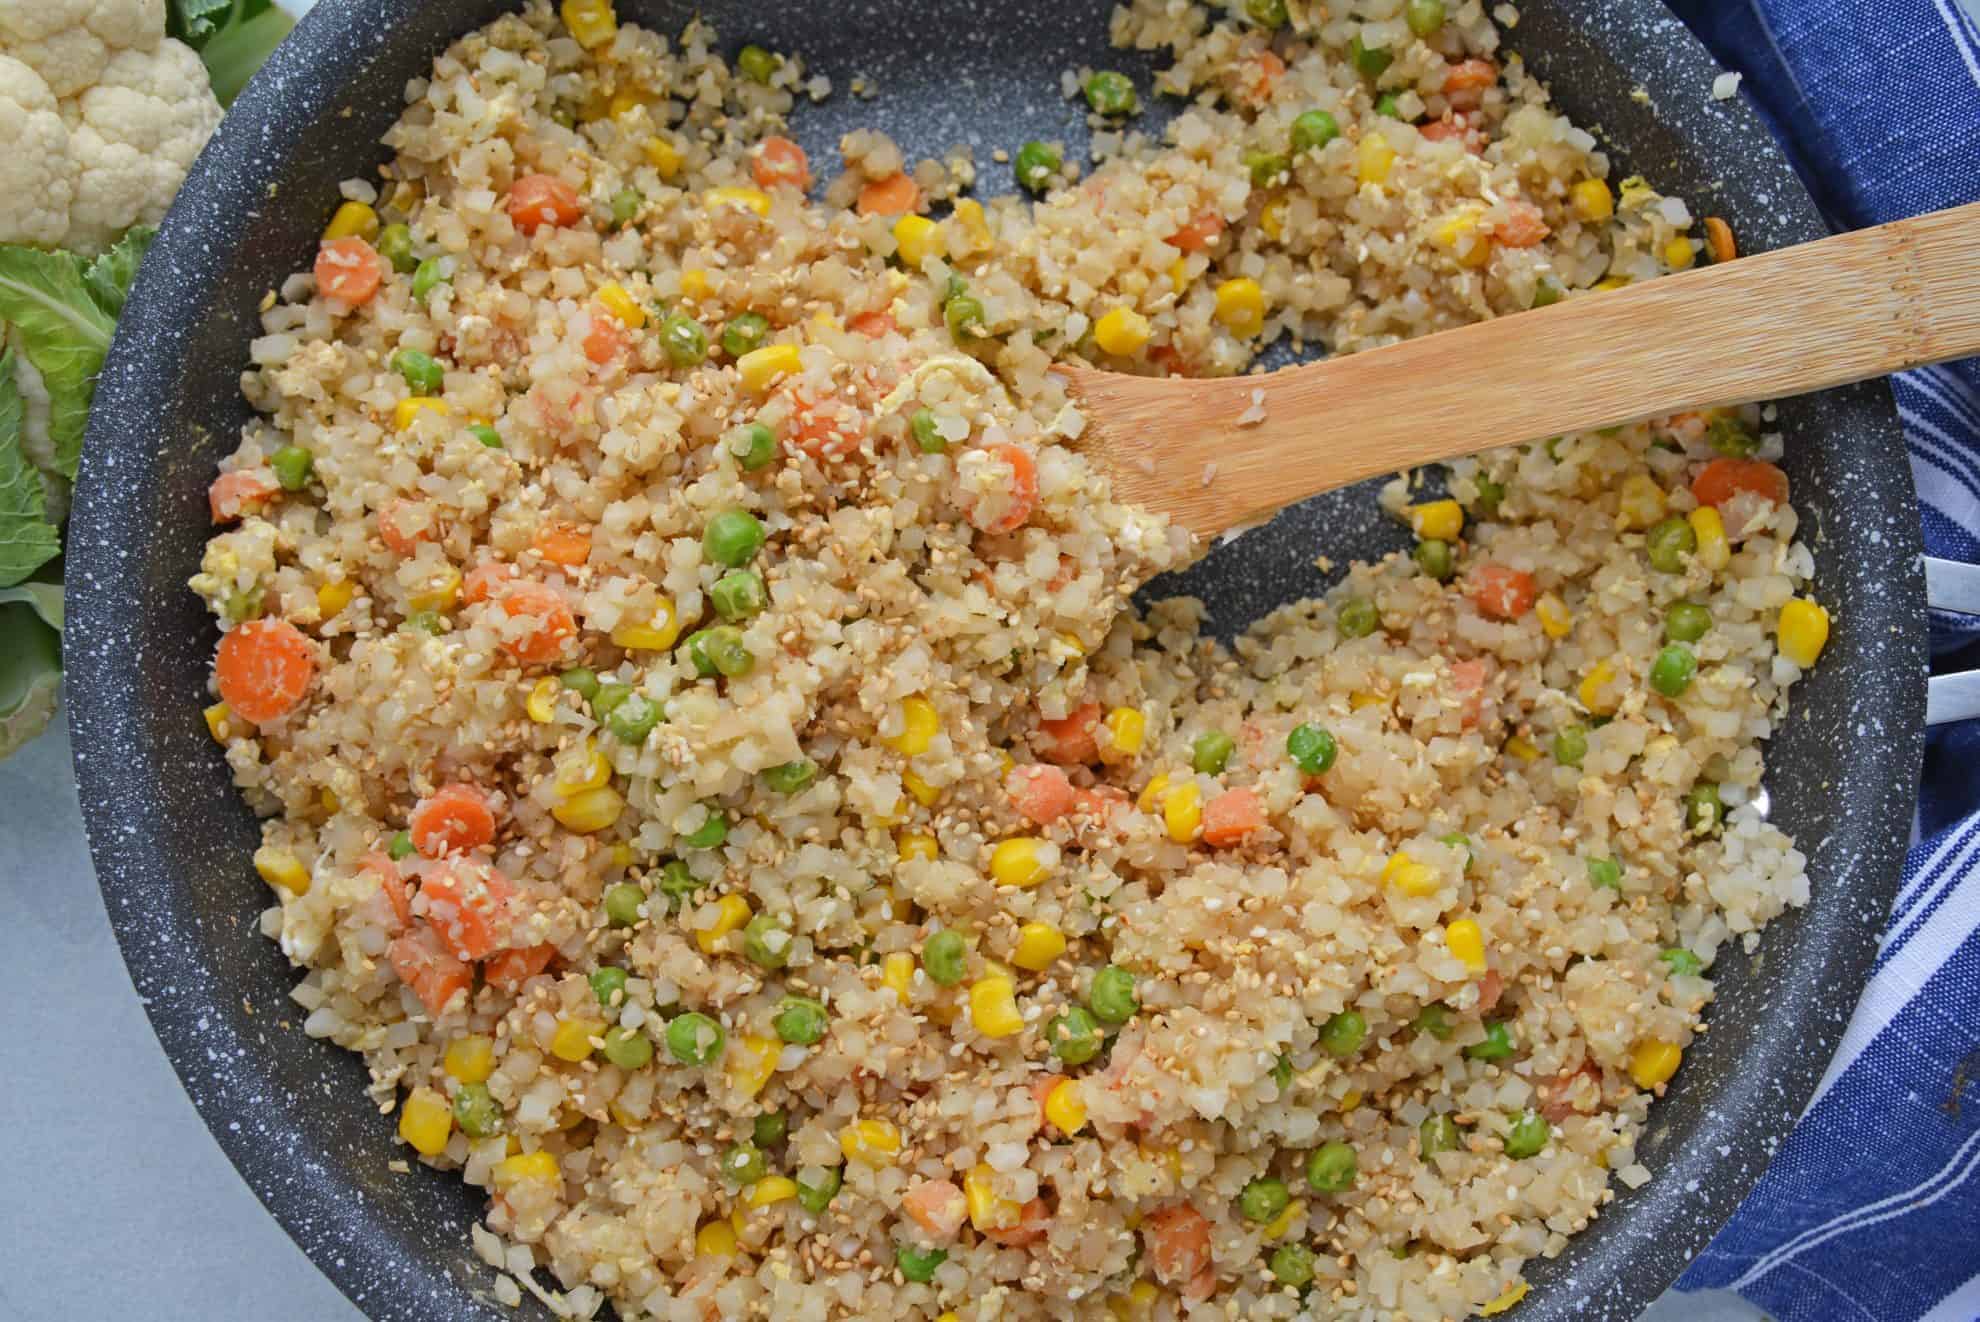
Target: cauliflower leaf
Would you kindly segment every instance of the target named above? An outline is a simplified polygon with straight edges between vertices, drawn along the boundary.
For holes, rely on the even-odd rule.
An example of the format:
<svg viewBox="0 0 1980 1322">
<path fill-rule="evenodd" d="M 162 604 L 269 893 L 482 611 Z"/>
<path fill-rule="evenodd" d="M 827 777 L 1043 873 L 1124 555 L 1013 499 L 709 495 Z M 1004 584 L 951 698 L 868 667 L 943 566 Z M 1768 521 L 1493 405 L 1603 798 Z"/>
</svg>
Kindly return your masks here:
<svg viewBox="0 0 1980 1322">
<path fill-rule="evenodd" d="M 33 583 L 0 590 L 0 758 L 6 757 L 44 730 L 55 712 L 61 684 L 61 589 L 59 584 Z"/>
<path fill-rule="evenodd" d="M 47 517 L 41 480 L 21 445 L 24 416 L 23 400 L 15 382 L 13 354 L 0 352 L 0 586 L 13 586 L 60 553 L 60 540 L 57 528 Z"/>
<path fill-rule="evenodd" d="M 206 66 L 215 96 L 223 107 L 231 104 L 249 79 L 292 28 L 295 20 L 268 0 L 170 0 L 167 28 L 170 34 L 199 53 Z"/>
</svg>

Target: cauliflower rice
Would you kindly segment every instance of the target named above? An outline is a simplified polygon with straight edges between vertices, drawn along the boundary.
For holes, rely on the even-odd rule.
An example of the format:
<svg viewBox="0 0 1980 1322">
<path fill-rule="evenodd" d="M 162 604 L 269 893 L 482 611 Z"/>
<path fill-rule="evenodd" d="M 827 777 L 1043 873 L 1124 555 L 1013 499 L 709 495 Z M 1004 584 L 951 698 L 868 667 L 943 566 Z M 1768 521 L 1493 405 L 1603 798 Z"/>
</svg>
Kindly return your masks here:
<svg viewBox="0 0 1980 1322">
<path fill-rule="evenodd" d="M 1174 52 L 1157 90 L 1190 99 L 1159 141 L 1096 116 L 1096 166 L 1049 168 L 1040 200 L 968 201 L 968 157 L 912 163 L 877 133 L 846 139 L 847 171 L 808 200 L 780 128 L 797 101 L 829 91 L 793 57 L 749 53 L 733 75 L 700 25 L 672 40 L 611 20 L 603 4 L 529 5 L 452 46 L 409 91 L 380 182 L 352 180 L 322 258 L 271 296 L 242 386 L 259 413 L 214 486 L 215 534 L 194 583 L 224 629 L 209 720 L 265 833 L 255 864 L 279 897 L 263 928 L 301 968 L 305 1031 L 365 1054 L 374 1100 L 417 1158 L 489 1193 L 476 1243 L 509 1303 L 534 1292 L 561 1315 L 635 1318 L 1460 1317 L 1517 1303 L 1526 1260 L 1558 1253 L 1624 1183 L 1652 1179 L 1635 1146 L 1711 995 L 1714 954 L 1808 894 L 1803 855 L 1764 818 L 1762 746 L 1825 628 L 1759 409 L 1559 438 L 1451 465 L 1446 500 L 1398 478 L 1381 498 L 1430 548 L 1353 568 L 1328 594 L 1269 616 L 1228 649 L 1198 635 L 1198 602 L 1131 607 L 1132 591 L 1196 551 L 1159 517 L 1119 504 L 1076 448 L 1081 421 L 1048 366 L 1068 353 L 1123 370 L 1232 374 L 1276 340 L 1350 351 L 1691 264 L 1703 247 L 1681 202 L 1610 174 L 1594 139 L 1555 114 L 1476 0 L 1299 5 L 1281 28 L 1171 0 L 1135 0 L 1113 14 L 1117 45 Z M 1332 139 L 1288 154 L 1295 115 L 1329 111 Z"/>
</svg>

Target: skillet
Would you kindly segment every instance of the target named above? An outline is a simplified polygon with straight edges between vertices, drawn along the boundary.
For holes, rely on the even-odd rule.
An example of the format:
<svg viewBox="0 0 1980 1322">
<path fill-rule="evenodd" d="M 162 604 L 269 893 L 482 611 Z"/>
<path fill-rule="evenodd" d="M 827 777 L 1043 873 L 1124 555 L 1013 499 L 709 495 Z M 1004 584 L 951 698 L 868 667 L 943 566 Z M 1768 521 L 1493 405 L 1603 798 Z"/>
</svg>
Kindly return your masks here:
<svg viewBox="0 0 1980 1322">
<path fill-rule="evenodd" d="M 66 647 L 76 768 L 98 878 L 130 972 L 163 1045 L 214 1136 L 280 1223 L 357 1306 L 375 1319 L 510 1318 L 468 1245 L 479 1198 L 450 1174 L 388 1169 L 405 1154 L 365 1094 L 362 1060 L 302 1034 L 288 963 L 255 927 L 267 894 L 248 863 L 259 835 L 200 719 L 215 632 L 186 583 L 209 532 L 204 489 L 249 414 L 238 385 L 263 292 L 309 262 L 339 179 L 373 172 L 406 86 L 448 42 L 511 6 L 503 0 L 324 0 L 249 86 L 190 175 L 131 294 L 97 394 L 70 535 Z M 1748 1191 L 1814 1089 L 1862 987 L 1899 875 L 1921 761 L 1926 663 L 1917 507 L 1888 390 L 1876 382 L 1782 403 L 1789 469 L 1836 632 L 1822 665 L 1795 689 L 1794 713 L 1767 750 L 1772 813 L 1810 858 L 1812 901 L 1771 924 L 1757 953 L 1721 956 L 1717 1003 L 1670 1096 L 1656 1107 L 1639 1151 L 1656 1179 L 1616 1200 L 1558 1259 L 1532 1263 L 1521 1319 L 1630 1319 L 1673 1280 Z M 714 23 L 730 56 L 745 40 L 800 52 L 842 92 L 797 114 L 794 131 L 826 177 L 836 169 L 838 135 L 865 124 L 888 130 L 915 158 L 972 142 L 986 194 L 1013 188 L 990 150 L 1058 136 L 1080 154 L 1084 120 L 1058 93 L 1059 71 L 1081 63 L 1127 69 L 1147 88 L 1148 61 L 1106 47 L 1106 4 L 1091 0 L 825 0 L 771 7 L 740 0 L 618 0 L 621 17 L 673 35 L 695 11 Z M 1551 87 L 1560 109 L 1605 140 L 1623 174 L 1642 172 L 1701 214 L 1727 217 L 1748 252 L 1819 237 L 1821 218 L 1761 124 L 1740 100 L 1713 100 L 1711 60 L 1658 0 L 1527 0 L 1508 42 Z M 1213 630 L 1227 637 L 1274 606 L 1324 589 L 1317 555 L 1339 564 L 1401 548 L 1406 537 L 1364 486 L 1312 500 L 1152 590 L 1205 597 Z M 843 95 L 854 74 L 878 87 L 872 101 Z"/>
</svg>

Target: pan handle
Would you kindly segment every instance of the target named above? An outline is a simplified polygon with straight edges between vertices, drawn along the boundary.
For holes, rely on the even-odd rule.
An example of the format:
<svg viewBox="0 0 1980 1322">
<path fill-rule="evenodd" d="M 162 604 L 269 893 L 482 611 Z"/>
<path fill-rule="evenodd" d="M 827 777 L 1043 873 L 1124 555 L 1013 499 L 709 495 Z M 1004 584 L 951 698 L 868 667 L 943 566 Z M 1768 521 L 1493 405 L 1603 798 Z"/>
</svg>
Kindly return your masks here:
<svg viewBox="0 0 1980 1322">
<path fill-rule="evenodd" d="M 1980 616 L 1980 566 L 1929 557 L 1923 557 L 1929 608 Z M 1927 724 L 1938 724 L 1980 718 L 1980 671 L 1931 677 L 1928 687 Z"/>
</svg>

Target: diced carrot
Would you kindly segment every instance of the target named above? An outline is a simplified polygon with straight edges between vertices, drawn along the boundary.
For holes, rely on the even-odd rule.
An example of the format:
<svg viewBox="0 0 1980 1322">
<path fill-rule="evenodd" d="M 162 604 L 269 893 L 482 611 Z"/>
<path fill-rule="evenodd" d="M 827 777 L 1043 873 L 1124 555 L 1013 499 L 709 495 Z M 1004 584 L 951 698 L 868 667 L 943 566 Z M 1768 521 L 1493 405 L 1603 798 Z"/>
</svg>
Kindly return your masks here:
<svg viewBox="0 0 1980 1322">
<path fill-rule="evenodd" d="M 1256 790 L 1248 787 L 1232 788 L 1206 802 L 1203 811 L 1203 840 L 1212 847 L 1228 847 L 1237 845 L 1249 834 L 1264 827 L 1266 819 L 1262 803 Z"/>
<path fill-rule="evenodd" d="M 1170 245 L 1186 253 L 1195 253 L 1207 250 L 1219 241 L 1226 227 L 1223 217 L 1214 210 L 1206 210 L 1192 219 L 1167 240 Z"/>
<path fill-rule="evenodd" d="M 966 511 L 972 525 L 985 533 L 1002 534 L 1013 532 L 1024 525 L 1038 506 L 1037 464 L 1029 451 L 1016 444 L 1007 443 L 989 447 L 986 452 L 1008 467 L 1010 475 L 1003 508 L 999 511 L 991 502 L 973 501 Z"/>
<path fill-rule="evenodd" d="M 1061 719 L 1041 719 L 1038 729 L 1041 754 L 1047 761 L 1060 765 L 1088 765 L 1098 760 L 1098 747 L 1095 732 L 1101 718 L 1101 709 L 1098 701 L 1085 703 Z"/>
<path fill-rule="evenodd" d="M 1459 140 L 1467 152 L 1473 155 L 1481 155 L 1488 139 L 1486 134 L 1476 126 L 1471 116 L 1462 111 L 1448 111 L 1443 118 L 1418 125 L 1419 134 L 1427 141 Z"/>
<path fill-rule="evenodd" d="M 260 469 L 243 469 L 220 474 L 209 487 L 209 507 L 212 523 L 220 524 L 236 521 L 249 513 L 259 512 L 280 488 L 272 472 Z"/>
<path fill-rule="evenodd" d="M 544 971 L 558 954 L 557 947 L 549 943 L 529 947 L 504 950 L 490 957 L 483 965 L 483 975 L 489 985 L 515 992 L 530 978 Z"/>
<path fill-rule="evenodd" d="M 427 864 L 420 890 L 426 922 L 450 953 L 463 960 L 478 960 L 503 947 L 508 938 L 515 888 L 500 872 L 485 864 L 455 859 Z"/>
<path fill-rule="evenodd" d="M 1497 969 L 1488 969 L 1479 979 L 1479 997 L 1477 1008 L 1481 1014 L 1488 1013 L 1496 1007 L 1504 991 L 1504 979 Z"/>
<path fill-rule="evenodd" d="M 556 176 L 540 173 L 523 176 L 511 187 L 506 206 L 511 220 L 523 234 L 532 234 L 542 225 L 567 226 L 574 224 L 583 214 L 575 188 Z"/>
<path fill-rule="evenodd" d="M 922 203 L 920 189 L 906 173 L 897 172 L 883 179 L 867 183 L 861 190 L 856 203 L 857 213 L 862 216 L 886 215 L 899 216 L 917 211 Z"/>
<path fill-rule="evenodd" d="M 594 308 L 589 326 L 582 339 L 582 347 L 587 360 L 597 365 L 608 363 L 624 351 L 627 345 L 627 337 L 620 322 L 602 309 Z"/>
<path fill-rule="evenodd" d="M 1261 104 L 1269 101 L 1280 78 L 1285 74 L 1287 66 L 1282 58 L 1268 48 L 1259 52 L 1247 67 L 1242 90 L 1251 101 Z"/>
<path fill-rule="evenodd" d="M 1094 787 L 1075 789 L 1073 793 L 1075 811 L 1096 822 L 1107 822 L 1118 811 L 1127 807 L 1132 802 L 1126 792 L 1112 785 L 1099 785 Z"/>
<path fill-rule="evenodd" d="M 469 570 L 464 579 L 463 588 L 463 601 L 469 605 L 486 601 L 495 595 L 498 589 L 516 578 L 518 572 L 513 565 L 502 561 L 487 560 L 479 563 Z"/>
<path fill-rule="evenodd" d="M 431 928 L 419 926 L 392 941 L 388 949 L 388 959 L 398 977 L 412 990 L 432 1016 L 438 1017 L 457 994 L 471 991 L 473 975 L 470 965 L 451 954 Z"/>
<path fill-rule="evenodd" d="M 1167 375 L 1177 377 L 1188 377 L 1191 373 L 1191 366 L 1182 351 L 1174 345 L 1165 343 L 1152 348 L 1148 354 L 1150 361 L 1162 368 Z"/>
<path fill-rule="evenodd" d="M 1580 1093 L 1585 1097 L 1591 1096 L 1599 1104 L 1602 1076 L 1600 1067 L 1591 1060 L 1585 1059 L 1579 1068 L 1559 1074 L 1550 1082 L 1539 1085 L 1541 1115 L 1551 1123 L 1557 1124 L 1579 1112 L 1575 1094 Z M 1593 1090 L 1585 1091 L 1579 1086 L 1583 1078 L 1592 1079 Z"/>
<path fill-rule="evenodd" d="M 536 629 L 520 638 L 506 641 L 504 646 L 516 659 L 527 664 L 540 664 L 555 660 L 562 654 L 565 644 L 576 635 L 576 622 L 570 608 L 558 593 L 543 584 L 523 581 L 512 584 L 501 597 L 500 606 L 510 618 L 529 616 L 538 620 Z"/>
<path fill-rule="evenodd" d="M 1181 1286 L 1191 1282 L 1210 1265 L 1211 1226 L 1209 1220 L 1189 1204 L 1179 1202 L 1144 1218 L 1141 1228 L 1144 1243 L 1157 1278 L 1170 1286 Z"/>
<path fill-rule="evenodd" d="M 864 434 L 864 419 L 857 409 L 836 399 L 815 400 L 802 393 L 794 392 L 790 395 L 792 410 L 788 431 L 791 441 L 802 451 L 816 458 L 828 460 L 842 458 L 857 448 Z"/>
<path fill-rule="evenodd" d="M 1526 248 L 1539 244 L 1551 232 L 1538 208 L 1521 200 L 1505 203 L 1506 215 L 1493 224 L 1492 238 L 1503 246 L 1511 248 Z"/>
<path fill-rule="evenodd" d="M 953 1236 L 960 1228 L 967 1216 L 967 1198 L 961 1189 L 948 1180 L 932 1180 L 913 1185 L 902 1197 L 902 1207 L 921 1229 L 937 1240 L 945 1240 Z"/>
<path fill-rule="evenodd" d="M 893 333 L 897 330 L 897 322 L 890 312 L 883 309 L 860 313 L 848 321 L 848 328 L 856 333 L 871 339 L 877 339 Z"/>
<path fill-rule="evenodd" d="M 807 154 L 800 145 L 785 137 L 774 136 L 764 139 L 753 152 L 752 173 L 758 186 L 766 189 L 787 185 L 801 190 L 810 187 L 811 179 Z"/>
<path fill-rule="evenodd" d="M 1489 662 L 1482 658 L 1473 658 L 1452 663 L 1449 668 L 1451 688 L 1460 699 L 1460 709 L 1464 726 L 1468 728 L 1475 727 L 1482 715 L 1485 684 L 1490 672 Z"/>
<path fill-rule="evenodd" d="M 1054 766 L 1039 764 L 1017 766 L 1009 773 L 1006 783 L 1017 811 L 1030 821 L 1041 825 L 1050 824 L 1073 809 L 1075 802 L 1075 792 L 1065 772 Z"/>
<path fill-rule="evenodd" d="M 434 540 L 438 534 L 437 519 L 431 503 L 399 497 L 378 511 L 377 520 L 380 538 L 389 549 L 402 556 L 412 555 L 420 542 Z"/>
<path fill-rule="evenodd" d="M 1786 503 L 1789 498 L 1789 482 L 1785 473 L 1773 463 L 1755 459 L 1717 458 L 1705 465 L 1690 485 L 1692 494 L 1701 505 L 1720 507 L 1741 493 L 1752 493 L 1776 504 Z"/>
<path fill-rule="evenodd" d="M 215 674 L 220 695 L 233 714 L 258 724 L 274 721 L 292 712 L 302 701 L 315 677 L 316 648 L 304 634 L 287 620 L 263 617 L 243 623 L 222 636 L 216 655 Z"/>
<path fill-rule="evenodd" d="M 1447 74 L 1442 90 L 1452 106 L 1461 109 L 1475 108 L 1481 102 L 1483 92 L 1498 81 L 1498 67 L 1492 61 L 1480 58 L 1470 58 L 1452 66 Z"/>
<path fill-rule="evenodd" d="M 453 783 L 442 787 L 419 802 L 409 816 L 408 824 L 414 847 L 425 857 L 436 858 L 452 853 L 467 852 L 491 843 L 495 833 L 495 818 L 487 795 L 476 786 L 465 783 Z"/>
<path fill-rule="evenodd" d="M 1025 1247 L 1044 1237 L 1049 1227 L 1051 1214 L 1048 1204 L 1041 1198 L 1034 1198 L 1022 1206 L 1018 1223 L 1014 1226 L 990 1228 L 979 1231 L 984 1238 L 1003 1247 Z"/>
<path fill-rule="evenodd" d="M 592 544 L 590 532 L 584 528 L 568 522 L 555 522 L 541 525 L 533 536 L 531 545 L 546 561 L 566 567 L 583 566 L 588 560 Z"/>
<path fill-rule="evenodd" d="M 383 281 L 385 264 L 373 248 L 363 239 L 353 236 L 322 242 L 314 264 L 314 272 L 319 292 L 352 308 L 370 302 Z"/>
<path fill-rule="evenodd" d="M 410 893 L 400 873 L 399 865 L 384 852 L 373 850 L 360 861 L 360 872 L 375 878 L 379 884 L 379 892 L 388 906 L 392 917 L 390 934 L 396 936 L 403 932 L 411 923 Z"/>
<path fill-rule="evenodd" d="M 1218 1280 L 1214 1264 L 1206 1267 L 1181 1288 L 1180 1292 L 1186 1299 L 1197 1300 L 1206 1299 L 1216 1292 Z"/>
<path fill-rule="evenodd" d="M 1537 586 L 1532 575 L 1506 566 L 1488 563 L 1480 566 L 1469 575 L 1470 594 L 1481 613 L 1491 618 L 1508 621 L 1519 619 L 1532 608 L 1537 596 Z"/>
</svg>

